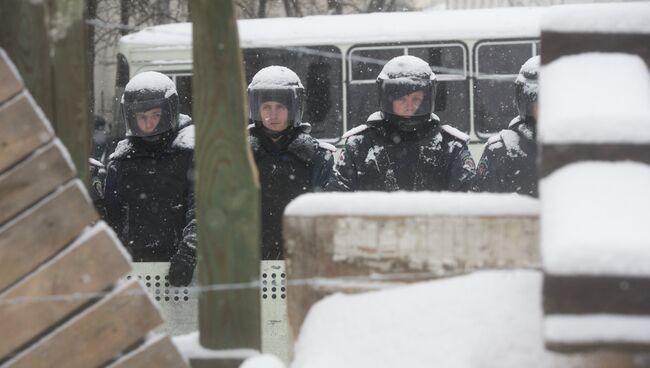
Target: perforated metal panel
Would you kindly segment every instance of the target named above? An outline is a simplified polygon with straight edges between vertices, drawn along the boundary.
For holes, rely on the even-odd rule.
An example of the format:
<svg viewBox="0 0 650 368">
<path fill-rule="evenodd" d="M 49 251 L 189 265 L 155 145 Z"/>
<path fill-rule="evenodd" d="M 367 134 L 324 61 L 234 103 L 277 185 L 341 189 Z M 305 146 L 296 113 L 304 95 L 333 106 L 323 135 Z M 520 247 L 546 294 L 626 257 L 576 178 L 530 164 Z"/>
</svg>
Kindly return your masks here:
<svg viewBox="0 0 650 368">
<path fill-rule="evenodd" d="M 169 262 L 139 262 L 133 264 L 133 271 L 126 276 L 126 280 L 135 279 L 141 280 L 147 291 L 159 306 L 162 315 L 165 320 L 164 324 L 155 331 L 163 332 L 172 335 L 179 335 L 198 330 L 198 294 L 193 292 L 192 289 L 196 284 L 197 273 L 195 269 L 194 277 L 191 283 L 188 287 L 176 287 L 169 285 L 168 276 Z"/>
<path fill-rule="evenodd" d="M 292 355 L 293 337 L 288 322 L 287 299 L 287 277 L 284 261 L 262 261 L 260 274 L 261 284 L 260 294 L 261 298 L 262 329 L 262 352 L 274 354 L 287 364 L 289 363 Z"/>
</svg>

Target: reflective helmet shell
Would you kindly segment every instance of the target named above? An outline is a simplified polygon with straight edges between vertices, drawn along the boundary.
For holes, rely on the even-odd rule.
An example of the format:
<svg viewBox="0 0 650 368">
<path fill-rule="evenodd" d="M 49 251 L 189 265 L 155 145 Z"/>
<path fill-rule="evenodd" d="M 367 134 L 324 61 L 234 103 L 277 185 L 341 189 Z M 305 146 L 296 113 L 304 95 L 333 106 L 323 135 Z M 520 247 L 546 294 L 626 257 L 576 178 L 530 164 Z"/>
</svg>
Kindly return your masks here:
<svg viewBox="0 0 650 368">
<path fill-rule="evenodd" d="M 523 65 L 515 81 L 515 102 L 520 117 L 524 120 L 534 118 L 534 106 L 537 101 L 538 95 L 538 74 L 540 62 L 540 56 L 536 56 L 527 60 Z"/>
<path fill-rule="evenodd" d="M 288 112 L 289 126 L 296 127 L 302 123 L 302 117 L 304 109 L 305 97 L 304 88 L 297 74 L 290 69 L 282 66 L 270 66 L 262 69 L 256 73 L 248 87 L 249 118 L 258 127 L 262 125 L 262 119 L 260 115 L 260 107 L 264 102 L 273 101 L 281 103 L 287 108 Z"/>
<path fill-rule="evenodd" d="M 170 78 L 161 73 L 150 71 L 137 74 L 127 84 L 121 100 L 121 108 L 126 126 L 126 136 L 147 137 L 162 134 L 170 130 L 174 131 L 178 129 L 179 114 L 178 110 L 179 100 L 178 94 L 174 84 Z M 157 108 L 161 108 L 161 117 L 158 126 L 151 132 L 147 133 L 140 130 L 137 123 L 136 113 L 141 112 L 145 112 Z"/>
</svg>

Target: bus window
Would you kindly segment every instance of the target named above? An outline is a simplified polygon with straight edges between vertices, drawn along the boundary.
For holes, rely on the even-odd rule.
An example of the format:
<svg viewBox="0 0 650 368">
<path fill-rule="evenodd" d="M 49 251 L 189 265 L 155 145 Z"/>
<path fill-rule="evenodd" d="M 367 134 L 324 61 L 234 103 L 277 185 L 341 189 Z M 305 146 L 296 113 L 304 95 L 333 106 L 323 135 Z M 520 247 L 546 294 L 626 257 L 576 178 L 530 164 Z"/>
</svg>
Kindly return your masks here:
<svg viewBox="0 0 650 368">
<path fill-rule="evenodd" d="M 535 55 L 536 48 L 534 41 L 510 41 L 506 42 L 483 42 L 478 44 L 476 50 L 476 82 L 474 86 L 474 118 L 476 134 L 481 138 L 485 138 L 507 127 L 508 123 L 516 116 L 516 109 L 514 105 L 514 88 L 513 83 L 521 66 L 526 60 Z"/>
<path fill-rule="evenodd" d="M 467 74 L 466 50 L 462 45 L 456 44 L 450 45 L 441 45 L 422 47 L 409 47 L 406 53 L 420 58 L 428 62 L 431 66 L 438 79 L 437 91 L 435 105 L 435 112 L 441 119 L 442 123 L 451 125 L 464 132 L 469 134 L 470 128 L 469 99 L 469 85 Z"/>
<path fill-rule="evenodd" d="M 251 81 L 256 72 L 265 67 L 273 65 L 280 65 L 292 69 L 300 78 L 306 90 L 306 103 L 303 121 L 308 122 L 312 125 L 312 136 L 323 139 L 333 139 L 339 137 L 342 133 L 342 91 L 341 51 L 335 46 L 311 46 L 309 47 L 267 48 L 243 49 L 244 64 L 247 84 Z"/>
<path fill-rule="evenodd" d="M 192 80 L 190 75 L 178 75 L 174 77 L 177 90 L 179 94 L 179 112 L 188 115 L 192 116 Z"/>
<path fill-rule="evenodd" d="M 347 128 L 350 129 L 366 122 L 368 116 L 378 110 L 378 103 L 376 79 L 384 65 L 392 58 L 405 54 L 404 47 L 385 47 L 381 48 L 377 47 L 371 48 L 365 47 L 352 49 L 349 55 L 350 81 L 348 88 L 347 104 L 348 108 L 347 113 Z"/>
</svg>

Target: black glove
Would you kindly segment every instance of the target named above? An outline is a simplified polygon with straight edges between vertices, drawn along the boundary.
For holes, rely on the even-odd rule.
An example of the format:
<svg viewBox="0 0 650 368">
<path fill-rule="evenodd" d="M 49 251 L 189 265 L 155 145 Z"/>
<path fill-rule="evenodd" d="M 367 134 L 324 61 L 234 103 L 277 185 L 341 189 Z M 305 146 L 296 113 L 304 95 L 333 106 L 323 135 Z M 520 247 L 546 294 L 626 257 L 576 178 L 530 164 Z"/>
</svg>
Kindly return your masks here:
<svg viewBox="0 0 650 368">
<path fill-rule="evenodd" d="M 194 271 L 195 264 L 195 260 L 193 258 L 183 254 L 178 253 L 173 256 L 170 261 L 170 266 L 168 276 L 169 281 L 171 285 L 176 287 L 189 285 L 192 280 Z"/>
</svg>

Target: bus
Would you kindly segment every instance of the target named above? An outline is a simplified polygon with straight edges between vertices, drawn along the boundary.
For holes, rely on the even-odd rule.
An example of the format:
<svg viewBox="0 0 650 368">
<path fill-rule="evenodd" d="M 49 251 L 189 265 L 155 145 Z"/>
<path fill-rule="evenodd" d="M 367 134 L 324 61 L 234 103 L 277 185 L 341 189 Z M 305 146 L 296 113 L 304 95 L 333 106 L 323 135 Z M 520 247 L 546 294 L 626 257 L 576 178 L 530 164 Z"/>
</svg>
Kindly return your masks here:
<svg viewBox="0 0 650 368">
<path fill-rule="evenodd" d="M 527 59 L 540 53 L 540 20 L 546 8 L 502 8 L 494 9 L 408 12 L 317 16 L 239 20 L 238 25 L 246 82 L 261 68 L 271 65 L 283 65 L 295 71 L 303 82 L 306 92 L 306 105 L 303 120 L 312 124 L 312 136 L 331 143 L 342 144 L 340 137 L 348 130 L 365 122 L 368 116 L 378 108 L 376 78 L 385 62 L 398 55 L 414 55 L 427 61 L 438 78 L 435 112 L 444 124 L 449 124 L 470 135 L 470 149 L 477 160 L 480 156 L 484 142 L 492 135 L 505 128 L 515 115 L 513 82 L 521 66 Z M 116 96 L 120 96 L 128 80 L 136 74 L 145 71 L 159 71 L 169 76 L 176 84 L 180 97 L 180 112 L 191 115 L 192 103 L 192 23 L 178 23 L 150 27 L 122 37 L 119 42 L 117 60 Z M 111 135 L 119 139 L 124 133 L 123 123 L 116 119 Z"/>
</svg>

